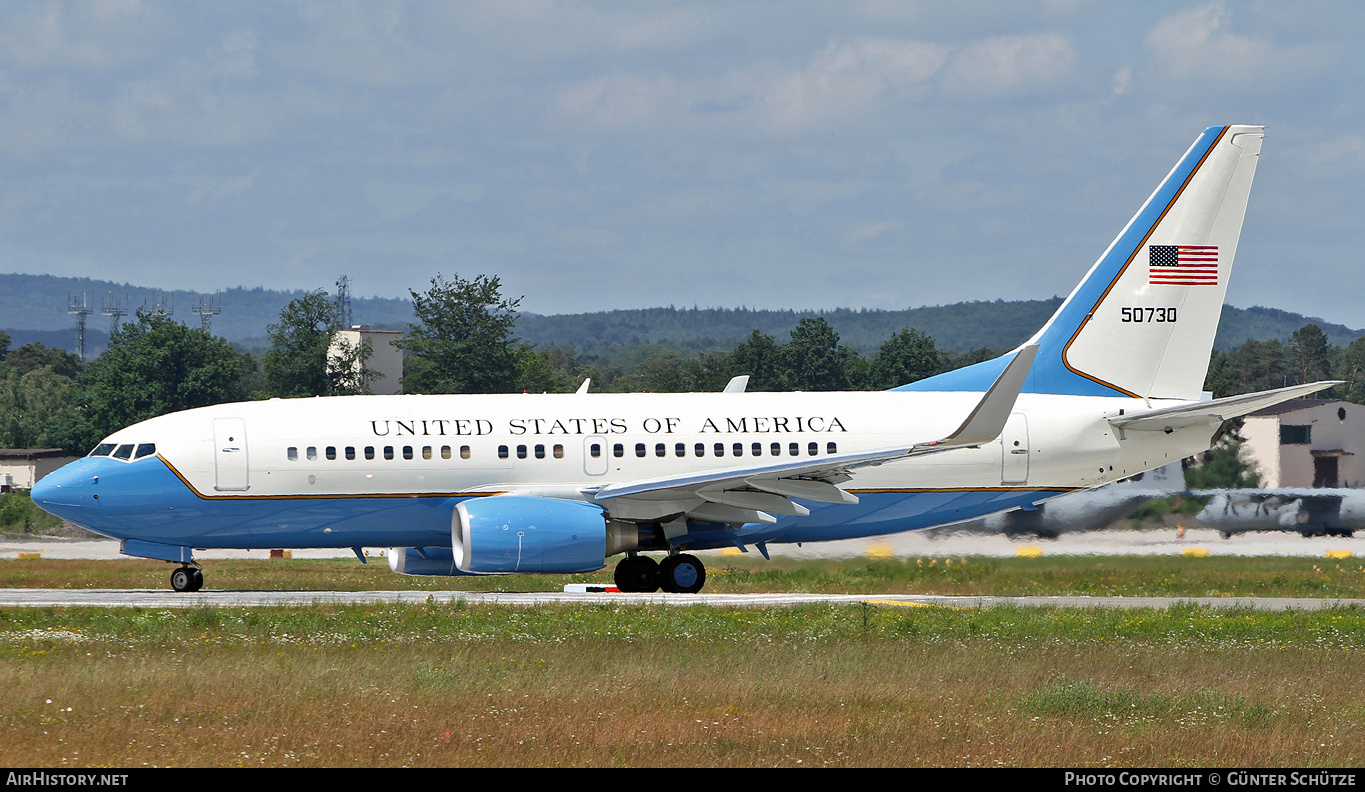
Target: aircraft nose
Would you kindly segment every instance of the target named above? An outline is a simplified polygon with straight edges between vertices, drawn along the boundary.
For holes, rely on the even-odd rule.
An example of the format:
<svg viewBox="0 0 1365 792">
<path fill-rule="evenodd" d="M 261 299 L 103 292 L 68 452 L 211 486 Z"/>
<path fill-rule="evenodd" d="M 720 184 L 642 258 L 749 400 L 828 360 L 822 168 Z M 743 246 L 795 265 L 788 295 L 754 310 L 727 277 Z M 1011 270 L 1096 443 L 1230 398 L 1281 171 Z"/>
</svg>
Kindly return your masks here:
<svg viewBox="0 0 1365 792">
<path fill-rule="evenodd" d="M 63 516 L 53 509 L 75 506 L 86 506 L 85 498 L 88 498 L 88 489 L 98 478 L 78 462 L 63 467 L 45 476 L 36 482 L 30 492 L 32 502 L 47 512 Z"/>
</svg>

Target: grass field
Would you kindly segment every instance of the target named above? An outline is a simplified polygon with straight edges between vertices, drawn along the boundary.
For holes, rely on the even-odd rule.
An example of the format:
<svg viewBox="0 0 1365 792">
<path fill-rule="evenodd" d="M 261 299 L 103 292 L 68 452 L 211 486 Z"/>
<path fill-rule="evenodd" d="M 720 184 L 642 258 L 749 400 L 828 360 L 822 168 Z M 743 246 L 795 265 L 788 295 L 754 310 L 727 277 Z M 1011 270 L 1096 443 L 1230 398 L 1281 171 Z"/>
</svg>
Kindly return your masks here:
<svg viewBox="0 0 1365 792">
<path fill-rule="evenodd" d="M 870 594 L 1190 596 L 1251 596 L 1365 598 L 1365 563 L 1355 557 L 1337 560 L 1291 557 L 1209 557 L 1157 556 L 1010 558 L 943 558 L 807 561 L 727 556 L 708 556 L 706 591 L 723 593 L 790 592 Z M 276 560 L 264 559 L 212 561 L 205 566 L 206 588 L 265 590 L 403 590 L 534 591 L 559 590 L 566 582 L 611 582 L 611 567 L 590 575 L 562 576 L 529 575 L 449 578 L 404 577 L 390 573 L 385 559 L 372 559 L 364 566 L 354 559 Z M 99 588 L 168 588 L 169 575 L 176 565 L 146 560 L 80 561 L 32 559 L 0 559 L 0 587 Z"/>
<path fill-rule="evenodd" d="M 8 692 L 0 709 L 0 762 L 10 766 L 427 766 L 431 765 L 714 766 L 817 765 L 1358 766 L 1365 757 L 1365 703 L 1354 693 L 1365 639 L 1365 610 L 1272 613 L 1177 606 L 1162 611 L 913 608 L 858 606 L 763 609 L 603 605 L 524 608 L 450 605 L 164 610 L 40 609 L 0 611 L 0 679 Z"/>
<path fill-rule="evenodd" d="M 472 605 L 458 599 L 451 604 L 168 609 L 0 608 L 1 763 L 11 766 L 892 766 L 1359 766 L 1365 759 L 1365 702 L 1354 692 L 1365 651 L 1365 608 L 1271 612 L 1178 605 L 1162 610 L 907 607 L 875 605 L 745 608 L 609 605 L 521 607 Z M 714 566 L 709 589 L 954 593 L 1123 593 L 1360 596 L 1361 563 L 1307 559 L 1135 558 L 956 560 L 753 564 L 728 558 Z M 231 561 L 209 566 L 211 588 L 421 589 L 433 582 L 394 576 L 382 565 L 338 561 Z M 163 588 L 168 566 L 138 561 L 96 562 L 0 561 L 0 586 L 85 585 Z M 558 588 L 567 578 L 442 579 L 440 587 Z"/>
</svg>

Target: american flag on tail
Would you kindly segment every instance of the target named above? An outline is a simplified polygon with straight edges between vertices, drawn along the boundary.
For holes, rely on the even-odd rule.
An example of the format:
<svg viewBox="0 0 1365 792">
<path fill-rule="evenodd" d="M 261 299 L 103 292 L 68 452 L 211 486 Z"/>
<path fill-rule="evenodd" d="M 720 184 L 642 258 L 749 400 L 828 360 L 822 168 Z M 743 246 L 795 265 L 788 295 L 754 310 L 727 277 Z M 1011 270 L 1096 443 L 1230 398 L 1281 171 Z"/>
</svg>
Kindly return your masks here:
<svg viewBox="0 0 1365 792">
<path fill-rule="evenodd" d="M 1153 285 L 1181 285 L 1185 286 L 1218 285 L 1218 245 L 1150 245 L 1149 250 L 1149 282 Z"/>
</svg>

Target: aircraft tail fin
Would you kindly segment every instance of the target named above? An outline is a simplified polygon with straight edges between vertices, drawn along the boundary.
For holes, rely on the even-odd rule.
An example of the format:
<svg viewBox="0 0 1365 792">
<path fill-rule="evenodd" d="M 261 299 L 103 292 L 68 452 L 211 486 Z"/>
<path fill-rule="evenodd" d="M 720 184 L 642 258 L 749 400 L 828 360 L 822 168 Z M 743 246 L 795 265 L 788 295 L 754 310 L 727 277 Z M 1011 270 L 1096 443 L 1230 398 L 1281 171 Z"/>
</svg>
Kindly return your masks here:
<svg viewBox="0 0 1365 792">
<path fill-rule="evenodd" d="M 1039 352 L 1023 389 L 1025 393 L 1120 396 L 1196 400 L 1201 394 L 1264 132 L 1260 126 L 1217 126 L 1204 131 L 1093 266 L 1044 327 L 1025 344 L 1038 344 Z M 1007 356 L 906 385 L 896 390 L 983 390 L 1010 360 Z"/>
</svg>

